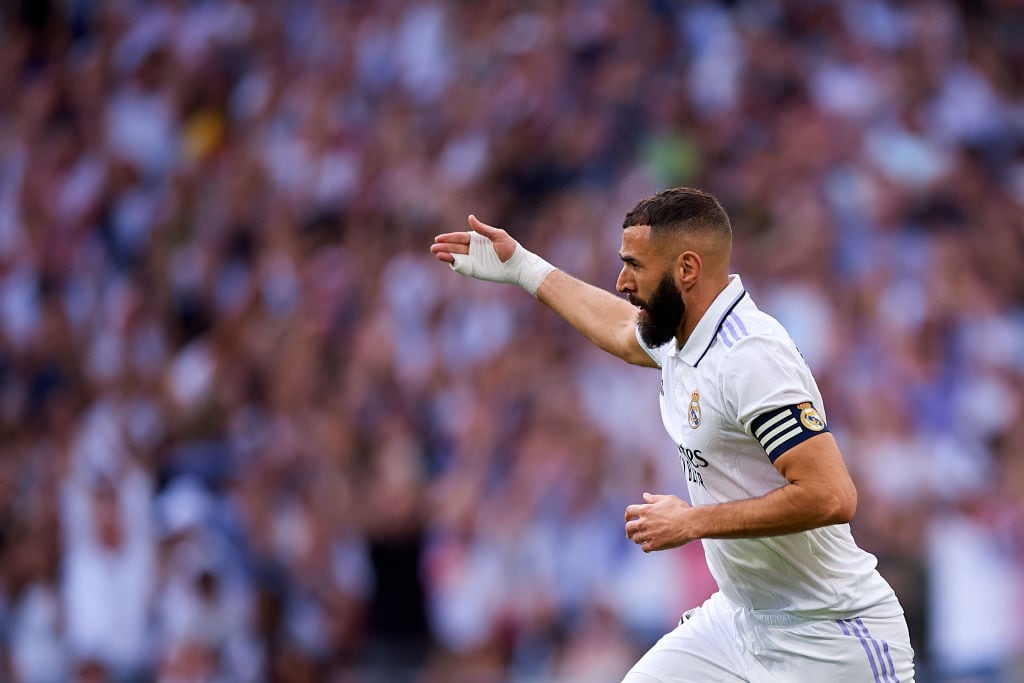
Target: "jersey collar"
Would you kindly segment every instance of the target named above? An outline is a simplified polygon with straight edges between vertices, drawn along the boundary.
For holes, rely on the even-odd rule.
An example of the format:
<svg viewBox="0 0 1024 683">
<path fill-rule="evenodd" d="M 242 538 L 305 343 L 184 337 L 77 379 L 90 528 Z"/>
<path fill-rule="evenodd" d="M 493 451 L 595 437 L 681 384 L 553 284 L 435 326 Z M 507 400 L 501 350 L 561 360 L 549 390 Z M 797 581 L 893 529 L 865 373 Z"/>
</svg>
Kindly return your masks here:
<svg viewBox="0 0 1024 683">
<path fill-rule="evenodd" d="M 744 296 L 746 292 L 739 275 L 733 275 L 729 276 L 729 283 L 726 287 L 716 298 L 702 317 L 682 348 L 677 350 L 676 344 L 670 343 L 670 355 L 677 355 L 688 365 L 695 368 L 708 351 L 724 321 Z"/>
</svg>

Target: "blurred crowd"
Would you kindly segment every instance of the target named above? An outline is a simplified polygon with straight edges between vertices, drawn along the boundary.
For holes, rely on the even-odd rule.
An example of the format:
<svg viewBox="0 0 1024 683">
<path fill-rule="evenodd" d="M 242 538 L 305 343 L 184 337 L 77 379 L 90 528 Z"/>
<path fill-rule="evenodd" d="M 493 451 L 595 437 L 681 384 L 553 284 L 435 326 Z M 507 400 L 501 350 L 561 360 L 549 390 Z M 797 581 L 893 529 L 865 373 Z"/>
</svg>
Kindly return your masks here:
<svg viewBox="0 0 1024 683">
<path fill-rule="evenodd" d="M 922 681 L 1020 681 L 1024 642 L 1024 3 L 1020 0 L 751 0 L 676 2 L 669 0 L 9 0 L 0 8 L 0 679 L 21 682 L 468 681 L 616 682 L 650 643 L 714 589 L 698 545 L 646 556 L 625 540 L 621 512 L 645 490 L 685 496 L 685 482 L 657 411 L 657 375 L 604 356 L 521 290 L 463 279 L 429 257 L 433 234 L 464 228 L 468 212 L 502 227 L 568 273 L 613 288 L 623 214 L 639 199 L 667 186 L 693 185 L 716 194 L 731 214 L 736 235 L 735 266 L 758 305 L 785 323 L 820 381 L 829 419 L 860 490 L 854 537 L 875 555 L 907 611 Z"/>
</svg>

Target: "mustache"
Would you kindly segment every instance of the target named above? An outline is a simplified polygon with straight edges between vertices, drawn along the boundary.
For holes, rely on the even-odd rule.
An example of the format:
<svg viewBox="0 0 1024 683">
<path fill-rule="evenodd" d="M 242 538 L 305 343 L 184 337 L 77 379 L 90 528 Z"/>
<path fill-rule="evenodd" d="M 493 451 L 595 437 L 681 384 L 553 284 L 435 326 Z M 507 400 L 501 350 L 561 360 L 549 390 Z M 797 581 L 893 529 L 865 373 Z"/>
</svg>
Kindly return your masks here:
<svg viewBox="0 0 1024 683">
<path fill-rule="evenodd" d="M 648 303 L 640 299 L 632 294 L 627 294 L 626 297 L 628 302 L 635 307 L 642 308 L 646 308 Z"/>
</svg>

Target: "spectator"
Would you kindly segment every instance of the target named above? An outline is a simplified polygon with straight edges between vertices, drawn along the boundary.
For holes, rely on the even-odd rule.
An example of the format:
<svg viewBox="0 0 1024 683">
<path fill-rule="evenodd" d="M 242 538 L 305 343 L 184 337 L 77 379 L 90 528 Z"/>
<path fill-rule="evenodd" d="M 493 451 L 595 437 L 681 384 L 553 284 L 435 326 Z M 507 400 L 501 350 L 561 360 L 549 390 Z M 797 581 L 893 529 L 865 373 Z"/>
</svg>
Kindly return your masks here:
<svg viewBox="0 0 1024 683">
<path fill-rule="evenodd" d="M 0 8 L 0 676 L 14 681 L 117 680 L 362 680 L 395 673 L 444 680 L 613 680 L 681 610 L 711 592 L 697 546 L 662 558 L 636 556 L 618 532 L 623 504 L 653 480 L 659 490 L 683 492 L 671 447 L 647 427 L 653 405 L 619 388 L 637 383 L 598 356 L 576 353 L 572 332 L 513 293 L 459 283 L 459 307 L 423 252 L 432 235 L 462 223 L 470 205 L 590 282 L 614 282 L 619 229 L 603 217 L 622 215 L 635 198 L 676 183 L 703 186 L 724 201 L 740 233 L 737 267 L 760 305 L 788 325 L 817 377 L 862 499 L 853 532 L 881 560 L 908 613 L 923 682 L 963 674 L 1014 677 L 1024 652 L 1024 623 L 1010 601 L 1022 594 L 1024 491 L 1019 457 L 1024 404 L 1022 214 L 1024 207 L 1024 84 L 1020 3 L 943 0 L 791 3 L 570 1 L 531 6 L 503 2 L 263 0 L 21 2 Z M 984 612 L 961 621 L 966 633 L 1000 626 L 983 661 L 945 657 L 964 576 L 984 569 L 1004 621 Z M 645 587 L 651 575 L 675 577 L 678 594 L 651 596 Z M 513 355 L 527 333 L 538 356 Z"/>
</svg>

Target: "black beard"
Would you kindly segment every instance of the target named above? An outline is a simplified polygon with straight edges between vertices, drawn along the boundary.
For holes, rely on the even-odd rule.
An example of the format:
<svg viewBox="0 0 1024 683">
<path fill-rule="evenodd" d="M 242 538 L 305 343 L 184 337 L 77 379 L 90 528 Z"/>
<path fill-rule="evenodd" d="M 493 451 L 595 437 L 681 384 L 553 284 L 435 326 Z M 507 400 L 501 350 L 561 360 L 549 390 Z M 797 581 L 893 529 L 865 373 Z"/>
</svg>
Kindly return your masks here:
<svg viewBox="0 0 1024 683">
<path fill-rule="evenodd" d="M 638 320 L 640 337 L 647 346 L 653 348 L 660 347 L 673 339 L 683 319 L 686 308 L 679 291 L 670 275 L 666 274 L 647 303 L 632 296 L 628 297 L 631 304 L 639 306 L 643 309 Z"/>
</svg>

